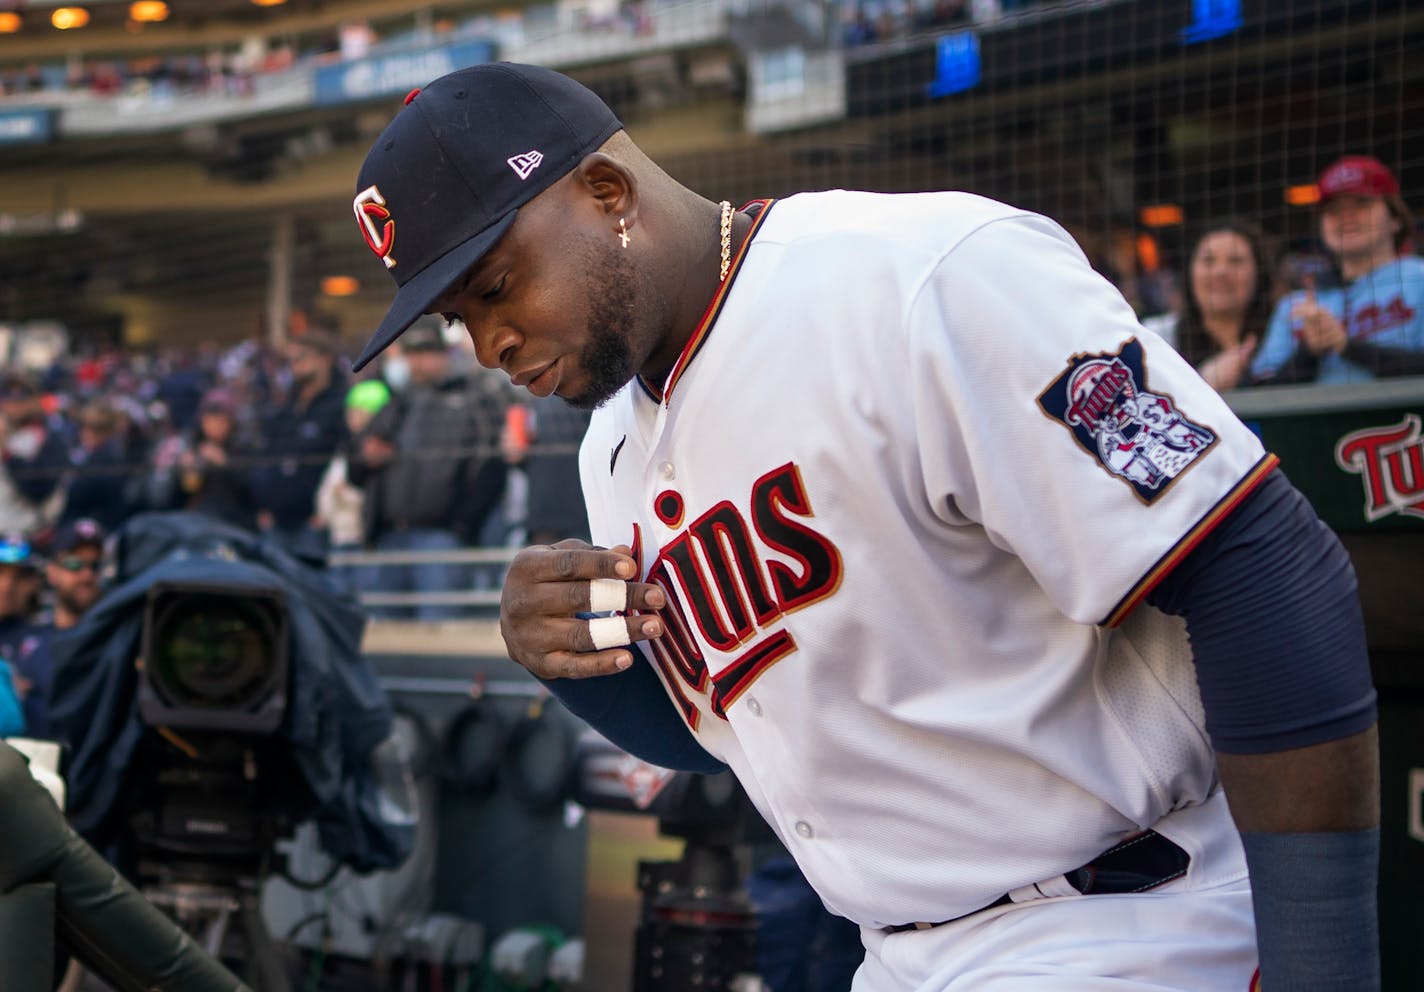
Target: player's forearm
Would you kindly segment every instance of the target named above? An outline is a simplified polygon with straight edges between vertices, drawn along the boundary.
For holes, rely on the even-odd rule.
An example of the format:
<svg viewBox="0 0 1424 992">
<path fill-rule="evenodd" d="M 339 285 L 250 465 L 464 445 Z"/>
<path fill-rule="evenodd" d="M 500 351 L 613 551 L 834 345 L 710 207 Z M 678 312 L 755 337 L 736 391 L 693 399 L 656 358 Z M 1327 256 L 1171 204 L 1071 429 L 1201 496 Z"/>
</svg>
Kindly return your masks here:
<svg viewBox="0 0 1424 992">
<path fill-rule="evenodd" d="M 1192 644 L 1205 714 L 1226 795 L 1239 828 L 1251 879 L 1262 987 L 1297 992 L 1371 992 L 1380 986 L 1376 895 L 1379 855 L 1376 707 L 1362 618 L 1350 559 L 1298 491 L 1277 473 L 1269 477 L 1152 592 L 1149 603 L 1185 618 Z"/>
<path fill-rule="evenodd" d="M 1368 829 L 1379 825 L 1379 770 L 1377 730 L 1373 727 L 1340 740 L 1286 751 L 1246 755 L 1218 754 L 1218 767 L 1231 811 L 1239 829 L 1243 832 L 1275 833 L 1334 832 Z"/>
<path fill-rule="evenodd" d="M 1377 733 L 1374 727 L 1340 740 L 1289 751 L 1252 755 L 1219 755 L 1218 763 L 1229 803 L 1240 830 L 1251 879 L 1262 987 L 1305 992 L 1372 992 L 1380 987 L 1379 944 L 1375 882 L 1379 869 Z"/>
</svg>

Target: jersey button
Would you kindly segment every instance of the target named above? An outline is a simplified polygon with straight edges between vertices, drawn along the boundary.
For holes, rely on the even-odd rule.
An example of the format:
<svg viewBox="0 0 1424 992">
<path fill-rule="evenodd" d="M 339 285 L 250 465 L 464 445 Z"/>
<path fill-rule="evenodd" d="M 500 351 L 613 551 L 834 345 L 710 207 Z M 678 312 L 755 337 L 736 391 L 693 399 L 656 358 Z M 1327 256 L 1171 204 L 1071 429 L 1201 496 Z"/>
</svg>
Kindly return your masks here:
<svg viewBox="0 0 1424 992">
<path fill-rule="evenodd" d="M 672 462 L 666 461 L 659 466 L 659 470 L 663 478 L 667 480 L 673 480 L 675 477 L 675 468 Z"/>
<path fill-rule="evenodd" d="M 752 697 L 748 697 L 746 701 L 747 708 L 751 714 L 758 717 L 762 715 L 762 706 L 756 698 Z"/>
<path fill-rule="evenodd" d="M 811 839 L 814 835 L 814 831 L 811 825 L 805 821 L 798 821 L 795 825 L 794 829 L 797 834 L 804 839 Z"/>
</svg>

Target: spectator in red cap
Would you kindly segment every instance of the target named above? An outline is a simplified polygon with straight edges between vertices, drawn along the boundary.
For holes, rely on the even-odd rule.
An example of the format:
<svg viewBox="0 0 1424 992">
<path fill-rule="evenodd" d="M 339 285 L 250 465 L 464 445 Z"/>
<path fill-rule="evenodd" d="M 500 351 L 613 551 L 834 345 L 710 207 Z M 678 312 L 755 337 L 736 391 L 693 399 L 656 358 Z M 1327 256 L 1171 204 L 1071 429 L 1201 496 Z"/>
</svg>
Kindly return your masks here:
<svg viewBox="0 0 1424 992">
<path fill-rule="evenodd" d="M 1375 157 L 1348 155 L 1329 166 L 1320 176 L 1319 236 L 1338 269 L 1342 284 L 1337 288 L 1317 288 L 1311 279 L 1303 290 L 1289 295 L 1278 304 L 1250 374 L 1263 383 L 1319 382 L 1336 383 L 1424 373 L 1424 262 L 1407 251 L 1413 223 L 1394 174 Z"/>
</svg>

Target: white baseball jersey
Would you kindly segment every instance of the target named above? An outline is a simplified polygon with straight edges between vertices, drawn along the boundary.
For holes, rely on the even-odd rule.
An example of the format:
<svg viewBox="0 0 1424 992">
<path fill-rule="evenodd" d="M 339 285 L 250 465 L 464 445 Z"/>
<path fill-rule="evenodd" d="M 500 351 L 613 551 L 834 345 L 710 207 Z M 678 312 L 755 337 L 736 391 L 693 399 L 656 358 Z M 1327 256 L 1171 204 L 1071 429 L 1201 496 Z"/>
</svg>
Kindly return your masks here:
<svg viewBox="0 0 1424 992">
<path fill-rule="evenodd" d="M 1217 784 L 1182 623 L 1136 603 L 1274 464 L 1254 436 L 1161 338 L 1143 332 L 1130 308 L 1060 227 L 1045 218 L 965 193 L 883 195 L 840 191 L 800 195 L 769 204 L 680 360 L 661 388 L 634 381 L 594 416 L 580 459 L 595 543 L 634 545 L 645 577 L 669 591 L 668 632 L 647 650 L 671 698 L 705 748 L 729 764 L 831 910 L 869 927 L 951 918 L 1077 866 L 1172 810 L 1203 803 Z"/>
</svg>

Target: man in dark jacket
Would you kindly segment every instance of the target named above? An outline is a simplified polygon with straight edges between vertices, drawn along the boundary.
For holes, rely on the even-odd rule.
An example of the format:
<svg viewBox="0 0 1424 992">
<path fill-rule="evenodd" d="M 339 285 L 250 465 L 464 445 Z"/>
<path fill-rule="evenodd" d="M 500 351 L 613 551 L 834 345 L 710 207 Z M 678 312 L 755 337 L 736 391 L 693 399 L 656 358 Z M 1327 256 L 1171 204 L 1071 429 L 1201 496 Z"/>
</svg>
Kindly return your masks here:
<svg viewBox="0 0 1424 992">
<path fill-rule="evenodd" d="M 110 530 L 119 528 L 132 510 L 129 501 L 129 476 L 136 468 L 127 464 L 120 434 L 122 425 L 120 416 L 111 404 L 104 400 L 91 400 L 81 409 L 77 419 L 79 443 L 71 448 L 70 454 L 73 472 L 69 482 L 65 507 L 60 519 L 61 525 L 80 519 L 94 519 Z"/>
<path fill-rule="evenodd" d="M 401 343 L 411 371 L 410 384 L 379 412 L 363 436 L 347 468 L 352 482 L 364 488 L 367 537 L 381 551 L 441 551 L 477 544 L 485 521 L 498 505 L 504 490 L 506 466 L 498 447 L 508 392 L 500 382 L 488 390 L 452 371 L 450 357 L 438 318 L 429 318 L 406 333 Z M 372 578 L 380 591 L 421 593 L 463 591 L 471 585 L 472 573 L 467 566 L 442 562 L 383 565 Z M 414 608 L 418 619 L 441 619 L 457 613 L 450 606 L 426 603 Z M 383 612 L 391 616 L 410 615 L 408 610 Z"/>
<path fill-rule="evenodd" d="M 44 575 L 53 597 L 53 610 L 26 629 L 10 658 L 16 686 L 23 700 L 27 737 L 50 739 L 49 713 L 54 667 L 51 645 L 55 632 L 71 629 L 98 600 L 102 591 L 101 578 L 106 530 L 97 520 L 81 518 L 61 525 L 45 549 Z"/>
<path fill-rule="evenodd" d="M 323 328 L 311 328 L 288 344 L 287 357 L 292 383 L 289 398 L 264 425 L 265 453 L 252 476 L 260 504 L 259 527 L 275 533 L 290 551 L 307 558 L 323 558 L 325 553 L 325 537 L 311 525 L 315 512 L 315 495 L 328 464 L 347 437 L 344 408 L 346 383 L 334 368 L 340 345 L 335 335 Z"/>
</svg>

